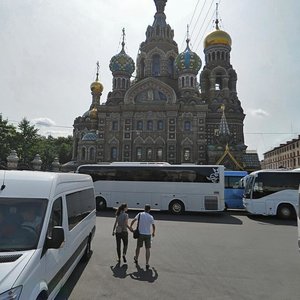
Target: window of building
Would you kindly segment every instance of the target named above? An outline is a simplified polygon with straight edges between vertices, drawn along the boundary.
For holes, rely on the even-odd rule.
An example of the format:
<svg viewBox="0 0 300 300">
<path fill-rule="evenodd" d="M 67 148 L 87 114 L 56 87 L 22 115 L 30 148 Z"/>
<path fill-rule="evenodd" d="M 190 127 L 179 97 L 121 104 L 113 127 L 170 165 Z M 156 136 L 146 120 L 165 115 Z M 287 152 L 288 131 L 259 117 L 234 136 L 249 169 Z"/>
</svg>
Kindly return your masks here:
<svg viewBox="0 0 300 300">
<path fill-rule="evenodd" d="M 160 74 L 160 56 L 158 54 L 154 54 L 156 55 L 153 55 L 152 60 L 152 76 L 159 76 Z"/>
<path fill-rule="evenodd" d="M 147 160 L 150 161 L 152 160 L 152 149 L 151 148 L 147 148 Z"/>
<path fill-rule="evenodd" d="M 191 131 L 191 122 L 189 121 L 185 121 L 184 124 L 184 131 Z"/>
<path fill-rule="evenodd" d="M 136 129 L 139 130 L 143 130 L 143 121 L 139 120 L 138 122 L 137 120 L 137 125 Z"/>
<path fill-rule="evenodd" d="M 111 160 L 116 160 L 117 158 L 117 148 L 116 147 L 112 147 L 111 150 Z"/>
<path fill-rule="evenodd" d="M 172 57 L 170 57 L 168 61 L 168 72 L 171 77 L 175 76 L 174 75 L 174 58 Z"/>
<path fill-rule="evenodd" d="M 153 129 L 153 121 L 152 120 L 148 120 L 147 123 L 147 130 L 151 131 L 150 130 L 152 131 Z"/>
<path fill-rule="evenodd" d="M 158 120 L 157 123 L 157 130 L 163 130 L 164 126 L 163 120 Z"/>
<path fill-rule="evenodd" d="M 142 148 L 138 147 L 137 149 L 136 147 L 136 157 L 137 161 L 140 161 L 142 158 Z"/>
<path fill-rule="evenodd" d="M 89 151 L 89 160 L 94 161 L 95 159 L 95 148 L 93 147 L 91 147 Z"/>
<path fill-rule="evenodd" d="M 81 160 L 85 160 L 86 158 L 86 149 L 84 148 L 82 148 L 81 153 Z"/>
<path fill-rule="evenodd" d="M 118 131 L 118 120 L 117 122 L 116 120 L 112 122 L 112 130 L 114 131 Z"/>
<path fill-rule="evenodd" d="M 163 157 L 163 149 L 162 148 L 158 148 L 157 151 L 157 160 L 161 161 Z"/>
</svg>

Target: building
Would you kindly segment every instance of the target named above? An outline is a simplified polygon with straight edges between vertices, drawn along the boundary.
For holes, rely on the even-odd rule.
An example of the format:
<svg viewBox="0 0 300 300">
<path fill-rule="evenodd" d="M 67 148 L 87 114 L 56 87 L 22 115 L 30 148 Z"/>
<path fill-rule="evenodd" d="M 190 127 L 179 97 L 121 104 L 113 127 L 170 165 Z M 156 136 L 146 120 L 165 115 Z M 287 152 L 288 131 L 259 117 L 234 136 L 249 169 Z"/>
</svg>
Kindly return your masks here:
<svg viewBox="0 0 300 300">
<path fill-rule="evenodd" d="M 244 142 L 243 123 L 245 115 L 236 91 L 237 74 L 230 62 L 231 48 L 232 43 L 230 35 L 219 28 L 218 19 L 216 18 L 214 31 L 207 35 L 204 41 L 205 62 L 201 73 L 202 62 L 199 56 L 190 49 L 190 40 L 187 36 L 185 51 L 179 53 L 177 44 L 173 39 L 174 33 L 171 27 L 166 21 L 164 10 L 167 0 L 154 0 L 156 11 L 153 24 L 146 29 L 146 39 L 140 45 L 136 63 L 124 50 L 124 32 L 121 52 L 112 57 L 110 64 L 112 75 L 112 90 L 108 95 L 104 104 L 99 103 L 104 86 L 99 82 L 97 70 L 96 80 L 91 85 L 92 102 L 88 111 L 75 119 L 73 134 L 74 139 L 73 158 L 76 164 L 121 161 L 166 161 L 172 164 L 190 163 L 203 164 L 223 164 L 229 169 L 257 169 L 258 155 L 255 164 L 251 166 L 252 160 L 246 159 L 246 146 Z M 131 79 L 135 70 L 135 79 Z"/>
<path fill-rule="evenodd" d="M 261 166 L 265 169 L 277 169 L 281 168 L 290 169 L 300 168 L 300 135 L 298 135 L 298 138 L 288 141 L 284 144 L 281 144 L 273 149 L 263 154 L 264 155 L 264 159 Z"/>
</svg>

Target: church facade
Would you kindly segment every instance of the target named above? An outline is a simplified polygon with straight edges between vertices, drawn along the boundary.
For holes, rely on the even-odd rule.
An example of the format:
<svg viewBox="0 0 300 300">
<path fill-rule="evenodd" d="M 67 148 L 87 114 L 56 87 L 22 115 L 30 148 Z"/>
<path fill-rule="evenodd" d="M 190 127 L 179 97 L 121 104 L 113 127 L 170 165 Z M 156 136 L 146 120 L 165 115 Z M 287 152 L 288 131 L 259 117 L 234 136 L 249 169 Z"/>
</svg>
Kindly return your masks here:
<svg viewBox="0 0 300 300">
<path fill-rule="evenodd" d="M 77 164 L 122 161 L 161 161 L 173 164 L 191 163 L 198 164 L 223 164 L 229 169 L 255 169 L 258 161 L 258 156 L 249 162 L 244 141 L 243 123 L 245 115 L 236 91 L 237 74 L 230 62 L 232 40 L 229 34 L 219 28 L 217 19 L 215 30 L 205 37 L 204 44 L 205 61 L 203 68 L 201 58 L 190 49 L 188 37 L 186 43 L 186 49 L 179 54 L 177 43 L 173 40 L 174 32 L 167 22 L 164 10 L 167 0 L 154 0 L 156 11 L 153 24 L 147 28 L 145 40 L 140 45 L 136 62 L 124 51 L 124 33 L 123 35 L 122 50 L 111 59 L 109 67 L 112 73 L 112 89 L 104 103 L 100 104 L 103 87 L 98 78 L 98 71 L 95 82 L 91 84 L 92 102 L 88 111 L 75 119 L 73 134 L 74 139 L 73 152 L 73 159 Z M 135 71 L 135 79 L 131 77 Z"/>
</svg>

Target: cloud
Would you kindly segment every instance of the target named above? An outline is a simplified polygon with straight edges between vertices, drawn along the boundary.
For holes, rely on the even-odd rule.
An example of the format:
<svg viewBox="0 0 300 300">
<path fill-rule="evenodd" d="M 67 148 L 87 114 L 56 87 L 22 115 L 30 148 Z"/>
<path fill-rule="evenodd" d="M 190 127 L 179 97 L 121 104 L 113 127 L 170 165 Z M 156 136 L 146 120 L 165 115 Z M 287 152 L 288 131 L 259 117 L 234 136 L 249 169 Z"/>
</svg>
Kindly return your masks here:
<svg viewBox="0 0 300 300">
<path fill-rule="evenodd" d="M 31 120 L 31 121 L 34 125 L 46 127 L 51 127 L 56 125 L 54 121 L 48 118 L 44 118 L 46 117 L 42 118 L 36 118 Z"/>
<path fill-rule="evenodd" d="M 270 114 L 267 112 L 260 108 L 256 109 L 251 109 L 250 111 L 251 115 L 264 118 L 264 117 L 268 117 Z"/>
</svg>

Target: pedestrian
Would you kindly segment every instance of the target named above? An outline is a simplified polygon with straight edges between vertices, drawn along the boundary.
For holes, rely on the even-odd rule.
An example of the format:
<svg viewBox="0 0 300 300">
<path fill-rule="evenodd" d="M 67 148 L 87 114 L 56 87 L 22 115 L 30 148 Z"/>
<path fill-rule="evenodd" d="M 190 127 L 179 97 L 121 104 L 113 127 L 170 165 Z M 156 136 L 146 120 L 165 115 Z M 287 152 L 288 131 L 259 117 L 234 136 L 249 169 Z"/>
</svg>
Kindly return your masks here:
<svg viewBox="0 0 300 300">
<path fill-rule="evenodd" d="M 126 203 L 123 203 L 123 204 L 119 206 L 116 212 L 116 219 L 113 228 L 112 236 L 116 235 L 116 243 L 118 259 L 118 263 L 120 263 L 121 257 L 121 240 L 123 243 L 123 260 L 125 264 L 127 262 L 126 257 L 127 250 L 128 246 L 128 229 L 132 230 L 131 229 L 128 224 L 128 216 L 127 212 L 128 208 Z"/>
<path fill-rule="evenodd" d="M 150 213 L 150 209 L 151 209 L 150 205 L 146 204 L 144 212 L 142 212 L 136 215 L 136 216 L 132 221 L 130 225 L 131 230 L 133 231 L 132 227 L 135 222 L 138 221 L 139 236 L 137 240 L 137 244 L 134 258 L 134 262 L 138 265 L 138 259 L 140 251 L 140 248 L 145 244 L 146 267 L 146 270 L 150 269 L 149 268 L 150 251 L 151 245 L 151 234 L 153 238 L 155 235 L 155 229 L 154 219 L 152 215 Z M 152 228 L 152 235 L 151 232 L 151 226 Z"/>
</svg>

